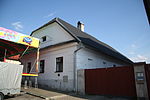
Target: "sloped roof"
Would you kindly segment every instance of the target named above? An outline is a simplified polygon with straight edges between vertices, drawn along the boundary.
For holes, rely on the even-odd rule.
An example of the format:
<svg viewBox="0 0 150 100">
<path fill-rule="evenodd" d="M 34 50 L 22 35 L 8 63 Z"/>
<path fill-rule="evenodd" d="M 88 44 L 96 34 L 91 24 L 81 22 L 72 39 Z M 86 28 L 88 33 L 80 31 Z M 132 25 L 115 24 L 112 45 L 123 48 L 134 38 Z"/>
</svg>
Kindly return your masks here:
<svg viewBox="0 0 150 100">
<path fill-rule="evenodd" d="M 147 15 L 147 17 L 150 25 L 150 0 L 143 0 L 145 8 Z"/>
<path fill-rule="evenodd" d="M 103 53 L 116 58 L 131 64 L 133 63 L 132 61 L 120 53 L 110 46 L 98 40 L 92 36 L 84 32 L 70 24 L 66 22 L 59 18 L 54 18 L 54 19 L 44 25 L 37 29 L 32 32 L 31 35 L 36 31 L 54 22 L 56 22 L 69 33 L 78 41 L 79 41 L 85 44 L 94 48 Z"/>
</svg>

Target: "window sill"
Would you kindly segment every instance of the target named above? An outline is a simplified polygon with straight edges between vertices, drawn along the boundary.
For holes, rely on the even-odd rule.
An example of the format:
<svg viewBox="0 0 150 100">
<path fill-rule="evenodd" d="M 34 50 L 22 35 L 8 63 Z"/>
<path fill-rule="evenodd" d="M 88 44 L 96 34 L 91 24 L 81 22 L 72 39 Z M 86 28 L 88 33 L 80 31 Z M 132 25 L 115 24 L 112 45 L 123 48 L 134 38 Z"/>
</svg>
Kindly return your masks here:
<svg viewBox="0 0 150 100">
<path fill-rule="evenodd" d="M 44 74 L 44 72 L 40 73 L 38 74 Z"/>
<path fill-rule="evenodd" d="M 64 71 L 55 71 L 55 73 L 62 73 Z"/>
</svg>

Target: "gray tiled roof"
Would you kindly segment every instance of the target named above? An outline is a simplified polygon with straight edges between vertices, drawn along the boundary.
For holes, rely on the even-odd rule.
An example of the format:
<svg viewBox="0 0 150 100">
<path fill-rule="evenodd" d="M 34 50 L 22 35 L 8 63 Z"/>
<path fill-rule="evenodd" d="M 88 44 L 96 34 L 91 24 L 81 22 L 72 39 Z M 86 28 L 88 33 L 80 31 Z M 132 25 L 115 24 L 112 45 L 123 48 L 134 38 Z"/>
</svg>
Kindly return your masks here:
<svg viewBox="0 0 150 100">
<path fill-rule="evenodd" d="M 112 57 L 114 57 L 121 60 L 131 64 L 133 63 L 132 61 L 117 51 L 110 46 L 98 40 L 92 36 L 84 32 L 70 24 L 66 22 L 59 18 L 55 18 L 46 24 L 37 29 L 31 33 L 31 35 L 36 31 L 54 22 L 56 22 L 72 35 L 76 40 L 81 42 L 98 50 L 99 51 Z"/>
</svg>

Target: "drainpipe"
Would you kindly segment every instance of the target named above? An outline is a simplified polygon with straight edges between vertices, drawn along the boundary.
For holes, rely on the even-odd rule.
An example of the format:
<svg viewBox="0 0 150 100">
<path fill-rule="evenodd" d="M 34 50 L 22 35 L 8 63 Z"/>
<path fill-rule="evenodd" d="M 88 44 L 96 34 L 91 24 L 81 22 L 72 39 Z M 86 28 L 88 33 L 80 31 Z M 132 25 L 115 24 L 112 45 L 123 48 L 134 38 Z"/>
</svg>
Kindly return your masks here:
<svg viewBox="0 0 150 100">
<path fill-rule="evenodd" d="M 77 92 L 78 83 L 77 74 L 77 70 L 76 57 L 77 52 L 83 48 L 84 48 L 84 47 L 80 41 L 78 46 L 80 47 L 76 48 L 78 49 L 74 51 L 74 85 L 73 83 L 74 87 L 74 91 Z"/>
</svg>

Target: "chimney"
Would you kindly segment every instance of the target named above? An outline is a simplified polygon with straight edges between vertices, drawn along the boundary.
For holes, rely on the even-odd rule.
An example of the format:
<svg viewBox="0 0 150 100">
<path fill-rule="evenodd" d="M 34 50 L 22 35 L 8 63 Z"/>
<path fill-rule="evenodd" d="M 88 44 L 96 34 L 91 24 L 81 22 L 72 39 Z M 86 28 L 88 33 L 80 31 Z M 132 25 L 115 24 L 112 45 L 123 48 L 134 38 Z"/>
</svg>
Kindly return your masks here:
<svg viewBox="0 0 150 100">
<path fill-rule="evenodd" d="M 84 32 L 84 24 L 82 22 L 78 21 L 77 26 L 77 28 Z"/>
</svg>

